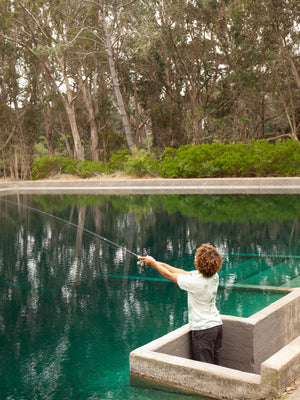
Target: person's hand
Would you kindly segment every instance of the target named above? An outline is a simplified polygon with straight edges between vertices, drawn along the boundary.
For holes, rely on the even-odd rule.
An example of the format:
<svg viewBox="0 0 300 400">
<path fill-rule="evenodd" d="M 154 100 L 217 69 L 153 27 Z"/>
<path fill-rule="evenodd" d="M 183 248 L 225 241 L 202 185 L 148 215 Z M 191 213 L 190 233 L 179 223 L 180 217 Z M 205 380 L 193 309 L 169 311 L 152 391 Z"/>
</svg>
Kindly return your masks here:
<svg viewBox="0 0 300 400">
<path fill-rule="evenodd" d="M 142 257 L 144 256 L 140 256 L 138 257 L 141 262 L 148 265 L 153 266 L 156 261 L 152 256 L 148 256 Z"/>
</svg>

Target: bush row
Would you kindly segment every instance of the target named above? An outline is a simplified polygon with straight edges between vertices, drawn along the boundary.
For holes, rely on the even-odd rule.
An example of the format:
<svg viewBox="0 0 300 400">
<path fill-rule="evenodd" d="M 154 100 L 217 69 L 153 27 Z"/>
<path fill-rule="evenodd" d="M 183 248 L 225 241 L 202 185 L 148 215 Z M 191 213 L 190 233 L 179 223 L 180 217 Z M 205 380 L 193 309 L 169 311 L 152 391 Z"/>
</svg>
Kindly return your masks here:
<svg viewBox="0 0 300 400">
<path fill-rule="evenodd" d="M 206 144 L 198 146 L 183 146 L 176 150 L 172 149 L 166 149 L 162 156 L 162 160 L 160 166 L 160 172 L 161 176 L 170 178 L 181 177 L 189 178 L 220 177 L 239 177 L 274 176 L 296 176 L 300 174 L 300 144 L 292 140 L 279 141 L 274 144 L 267 141 L 259 140 L 261 141 L 252 141 L 247 144 L 238 143 L 236 144 L 229 144 L 215 143 L 210 145 Z"/>
<path fill-rule="evenodd" d="M 52 158 L 44 157 L 39 160 L 34 162 L 32 169 L 31 175 L 33 180 L 39 179 L 43 179 L 58 175 L 59 174 L 69 174 L 78 176 L 84 178 L 89 177 L 95 175 L 99 175 L 105 172 L 105 168 L 103 162 L 92 162 L 92 161 L 67 158 L 57 157 Z"/>
<path fill-rule="evenodd" d="M 279 141 L 274 144 L 261 140 L 251 142 L 247 144 L 238 143 L 224 144 L 220 143 L 204 144 L 198 146 L 188 145 L 182 146 L 177 149 L 167 147 L 159 159 L 146 151 L 137 151 L 131 156 L 127 150 L 120 150 L 112 156 L 106 166 L 101 162 L 84 161 L 59 158 L 50 158 L 45 157 L 34 163 L 32 170 L 32 179 L 42 179 L 60 173 L 73 174 L 82 177 L 87 177 L 95 175 L 110 174 L 118 171 L 135 176 L 160 176 L 166 178 L 195 178 L 218 177 L 252 177 L 275 176 L 300 176 L 300 144 L 292 140 Z"/>
</svg>

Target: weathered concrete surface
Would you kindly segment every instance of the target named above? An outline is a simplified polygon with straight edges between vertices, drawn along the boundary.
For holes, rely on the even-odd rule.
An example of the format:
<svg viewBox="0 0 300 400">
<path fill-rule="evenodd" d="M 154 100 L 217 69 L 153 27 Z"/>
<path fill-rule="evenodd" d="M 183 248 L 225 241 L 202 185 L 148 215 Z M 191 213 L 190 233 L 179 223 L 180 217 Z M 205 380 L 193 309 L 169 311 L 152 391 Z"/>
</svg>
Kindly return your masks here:
<svg viewBox="0 0 300 400">
<path fill-rule="evenodd" d="M 0 182 L 0 196 L 9 194 L 13 192 L 14 192 L 14 190 L 15 186 L 13 182 L 11 183 L 4 182 Z"/>
<path fill-rule="evenodd" d="M 288 384 L 292 384 L 298 375 L 300 370 L 300 337 L 298 337 L 264 362 L 261 364 L 261 373 L 262 385 L 266 388 L 270 388 L 266 390 L 270 396 L 280 396 L 284 391 Z"/>
<path fill-rule="evenodd" d="M 259 373 L 261 363 L 276 352 L 278 351 L 300 335 L 300 289 L 298 288 L 288 295 L 275 302 L 251 317 L 250 318 L 254 325 L 254 372 Z"/>
<path fill-rule="evenodd" d="M 151 382 L 153 386 L 175 389 L 189 393 L 197 393 L 220 399 L 246 399 L 257 400 L 264 397 L 279 396 L 300 374 L 300 314 L 295 311 L 299 309 L 300 289 L 294 289 L 281 299 L 248 318 L 244 318 L 229 316 L 222 316 L 224 337 L 221 355 L 221 366 L 217 366 L 199 362 L 190 359 L 189 327 L 186 325 L 144 346 L 133 351 L 130 355 L 130 368 L 132 377 L 137 377 Z"/>
<path fill-rule="evenodd" d="M 187 393 L 211 396 L 221 399 L 225 398 L 238 399 L 254 398 L 258 400 L 261 396 L 260 383 L 260 376 L 255 374 L 247 373 L 220 366 L 216 366 L 179 357 L 164 354 L 156 352 L 149 352 L 144 349 L 143 354 L 131 353 L 131 374 L 146 379 L 150 379 L 157 384 L 158 389 L 162 385 L 167 385 L 171 387 Z"/>
<path fill-rule="evenodd" d="M 197 179 L 109 179 L 64 180 L 18 181 L 4 182 L 0 182 L 0 191 L 3 186 L 10 188 L 12 192 L 27 193 L 52 193 L 58 191 L 61 193 L 77 193 L 114 194 L 116 193 L 127 194 L 228 194 L 238 193 L 255 194 L 300 193 L 300 177 L 292 178 L 219 178 Z"/>
<path fill-rule="evenodd" d="M 290 290 L 290 293 L 281 299 L 248 318 L 244 318 L 231 316 L 222 315 L 223 325 L 223 344 L 221 354 L 221 364 L 226 367 L 237 369 L 241 371 L 252 373 L 260 373 L 261 363 L 300 335 L 300 314 L 298 311 L 300 308 L 300 289 Z M 184 334 L 179 335 L 179 330 L 172 341 L 170 337 L 167 342 L 163 341 L 159 351 L 165 354 L 174 355 L 187 358 L 191 358 L 190 340 L 188 332 L 184 331 Z M 265 334 L 269 332 L 274 332 L 273 335 Z"/>
<path fill-rule="evenodd" d="M 288 393 L 285 393 L 283 398 L 281 399 L 292 400 L 299 400 L 300 398 L 300 380 L 298 380 L 295 385 L 297 385 L 288 389 Z"/>
<path fill-rule="evenodd" d="M 254 348 L 254 329 L 255 327 L 252 321 L 246 318 L 237 317 L 222 315 L 223 325 L 223 336 L 221 354 L 221 365 L 225 366 L 225 367 L 237 369 L 241 371 L 252 373 L 256 372 L 254 366 L 255 359 Z"/>
</svg>

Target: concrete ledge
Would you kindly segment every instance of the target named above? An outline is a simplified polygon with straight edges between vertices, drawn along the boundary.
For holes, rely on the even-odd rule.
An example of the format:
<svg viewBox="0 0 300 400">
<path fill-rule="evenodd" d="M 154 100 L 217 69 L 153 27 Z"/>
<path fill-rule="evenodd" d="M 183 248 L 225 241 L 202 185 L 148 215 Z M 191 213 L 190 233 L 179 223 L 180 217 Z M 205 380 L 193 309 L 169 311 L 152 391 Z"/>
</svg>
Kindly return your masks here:
<svg viewBox="0 0 300 400">
<path fill-rule="evenodd" d="M 160 178 L 154 179 L 109 179 L 105 178 L 94 180 L 89 179 L 83 180 L 67 180 L 63 181 L 59 180 L 25 181 L 0 182 L 0 190 L 4 186 L 9 188 L 12 192 L 25 193 L 54 193 L 58 191 L 60 193 L 73 193 L 110 194 L 212 194 L 233 194 L 237 193 L 250 194 L 270 194 L 293 193 L 300 193 L 300 177 L 284 178 L 216 178 L 194 179 L 164 179 Z"/>
<path fill-rule="evenodd" d="M 191 360 L 189 326 L 186 325 L 137 349 L 130 353 L 130 368 L 132 380 L 137 379 L 141 382 L 151 382 L 152 387 L 162 388 L 166 390 L 205 395 L 220 399 L 247 399 L 256 400 L 271 396 L 279 396 L 300 374 L 300 316 L 298 311 L 300 303 L 300 289 L 295 289 L 281 299 L 248 318 L 243 318 L 231 316 L 222 316 L 223 324 L 223 343 L 221 355 L 221 367 Z"/>
<path fill-rule="evenodd" d="M 254 398 L 259 398 L 261 392 L 260 387 L 261 379 L 259 375 L 239 371 L 220 366 L 213 365 L 195 361 L 175 356 L 166 355 L 158 352 L 154 353 L 148 350 L 144 350 L 141 354 L 139 351 L 132 352 L 130 357 L 131 363 L 131 375 L 145 379 L 151 379 L 153 385 L 156 382 L 158 388 L 162 385 L 178 389 L 182 392 L 193 394 L 199 394 L 216 397 L 221 399 L 226 398 L 236 399 L 245 398 L 245 394 L 250 395 Z M 212 392 L 212 385 L 215 387 Z"/>
<path fill-rule="evenodd" d="M 280 396 L 283 392 L 288 384 L 294 381 L 298 378 L 300 369 L 300 336 L 276 353 L 264 362 L 261 364 L 261 372 L 262 384 L 270 395 L 275 396 Z"/>
<path fill-rule="evenodd" d="M 11 194 L 14 190 L 14 186 L 13 183 L 4 182 L 0 182 L 0 196 L 5 195 Z"/>
</svg>

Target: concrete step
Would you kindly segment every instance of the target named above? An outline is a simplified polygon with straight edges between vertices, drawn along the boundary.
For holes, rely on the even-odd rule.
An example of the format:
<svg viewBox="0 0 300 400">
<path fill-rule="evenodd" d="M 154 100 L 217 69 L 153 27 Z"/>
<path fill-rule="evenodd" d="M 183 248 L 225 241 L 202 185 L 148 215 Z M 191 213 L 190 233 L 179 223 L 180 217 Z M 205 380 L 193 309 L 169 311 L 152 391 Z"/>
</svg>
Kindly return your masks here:
<svg viewBox="0 0 300 400">
<path fill-rule="evenodd" d="M 290 280 L 291 281 L 285 282 L 282 286 L 282 287 L 286 287 L 293 288 L 300 287 L 300 276 L 299 276 L 295 278 Z M 300 400 L 300 397 L 299 398 Z"/>
<path fill-rule="evenodd" d="M 263 271 L 269 269 L 273 266 L 269 258 L 268 259 L 259 257 L 255 257 L 241 263 L 239 263 L 234 265 L 228 264 L 231 265 L 226 267 L 226 262 L 225 264 L 219 273 L 220 278 L 220 282 L 223 283 L 227 282 L 231 284 L 235 282 L 239 282 L 244 280 L 254 275 L 260 274 Z M 278 260 L 275 261 L 278 262 Z"/>
<path fill-rule="evenodd" d="M 246 284 L 280 286 L 286 285 L 290 280 L 297 278 L 300 274 L 300 260 L 298 259 L 288 258 L 282 262 L 271 267 L 255 275 L 248 277 L 239 283 Z"/>
</svg>

